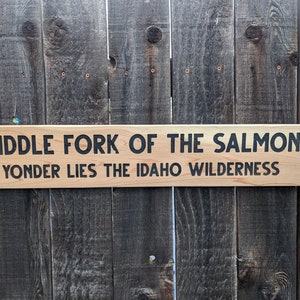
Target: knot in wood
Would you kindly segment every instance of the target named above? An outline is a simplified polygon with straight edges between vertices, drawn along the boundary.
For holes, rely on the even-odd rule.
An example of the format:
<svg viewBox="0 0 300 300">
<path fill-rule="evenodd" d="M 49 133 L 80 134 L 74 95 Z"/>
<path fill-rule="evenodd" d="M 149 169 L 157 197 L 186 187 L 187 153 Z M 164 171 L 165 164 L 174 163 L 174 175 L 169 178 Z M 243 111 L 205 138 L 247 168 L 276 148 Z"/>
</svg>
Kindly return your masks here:
<svg viewBox="0 0 300 300">
<path fill-rule="evenodd" d="M 254 43 L 258 43 L 261 39 L 263 36 L 263 30 L 261 26 L 251 25 L 246 29 L 245 34 L 246 38 L 254 42 Z"/>
<path fill-rule="evenodd" d="M 33 22 L 29 21 L 27 21 L 23 24 L 22 29 L 22 31 L 25 37 L 29 38 L 33 38 L 38 36 L 38 31 L 36 26 Z"/>
<path fill-rule="evenodd" d="M 293 66 L 297 66 L 298 64 L 298 53 L 296 52 L 292 52 L 294 53 L 291 53 L 289 57 L 290 61 Z"/>
<path fill-rule="evenodd" d="M 63 20 L 59 19 L 54 19 L 50 21 L 48 25 L 47 34 L 48 39 L 51 44 L 56 47 L 61 47 L 65 39 L 68 32 L 67 28 Z"/>
<path fill-rule="evenodd" d="M 147 38 L 148 42 L 153 43 L 158 43 L 162 38 L 162 33 L 161 29 L 155 26 L 151 26 L 147 28 L 146 33 Z"/>
</svg>

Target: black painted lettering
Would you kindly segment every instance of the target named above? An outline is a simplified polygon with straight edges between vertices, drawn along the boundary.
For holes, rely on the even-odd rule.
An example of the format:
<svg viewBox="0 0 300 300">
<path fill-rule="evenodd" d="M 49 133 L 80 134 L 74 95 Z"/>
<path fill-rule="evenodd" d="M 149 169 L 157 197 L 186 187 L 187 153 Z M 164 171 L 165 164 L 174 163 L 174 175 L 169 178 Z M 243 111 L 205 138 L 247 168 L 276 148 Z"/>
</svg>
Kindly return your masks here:
<svg viewBox="0 0 300 300">
<path fill-rule="evenodd" d="M 171 163 L 170 170 L 170 174 L 174 177 L 176 177 L 180 175 L 182 171 L 182 168 L 180 164 L 178 163 L 173 163 L 172 165 Z"/>
<path fill-rule="evenodd" d="M 275 152 L 280 152 L 284 151 L 284 150 L 287 146 L 287 139 L 285 135 L 283 133 L 279 132 L 279 133 L 274 134 L 271 139 L 270 144 L 271 149 Z"/>
<path fill-rule="evenodd" d="M 160 176 L 169 176 L 169 165 L 168 163 L 164 164 L 165 163 L 160 163 Z"/>
<path fill-rule="evenodd" d="M 88 166 L 88 170 L 90 173 L 89 177 L 92 178 L 96 177 L 97 175 L 97 171 L 93 168 L 95 168 L 96 164 L 89 164 Z"/>
<path fill-rule="evenodd" d="M 60 170 L 60 166 L 56 164 L 52 164 L 54 165 L 51 165 L 51 168 L 52 178 L 60 178 L 59 172 Z"/>
<path fill-rule="evenodd" d="M 171 153 L 175 153 L 175 147 L 176 149 L 175 145 L 176 139 L 180 136 L 177 134 L 167 134 L 167 138 L 170 138 L 170 149 Z"/>
<path fill-rule="evenodd" d="M 18 165 L 13 165 L 10 169 L 10 175 L 15 179 L 19 179 L 22 177 L 23 171 L 22 173 L 22 168 Z"/>
<path fill-rule="evenodd" d="M 64 135 L 64 154 L 69 154 L 69 147 L 71 146 L 71 142 L 70 144 L 69 139 L 73 139 L 74 137 L 74 135 Z"/>
<path fill-rule="evenodd" d="M 299 153 L 300 149 L 300 133 L 297 132 L 296 137 L 294 133 L 289 133 L 289 134 L 288 151 L 291 152 L 293 151 L 293 144 L 295 147 L 294 151 Z"/>
<path fill-rule="evenodd" d="M 253 152 L 257 152 L 258 146 L 263 147 L 264 145 L 264 152 L 268 152 L 269 150 L 269 133 L 265 133 L 261 138 L 260 135 L 258 133 L 254 133 L 253 142 Z"/>
<path fill-rule="evenodd" d="M 272 162 L 271 167 L 272 168 L 274 172 L 272 172 L 273 177 L 274 176 L 276 176 L 280 173 L 280 169 L 277 167 L 279 164 L 279 162 L 275 161 L 277 162 Z"/>
<path fill-rule="evenodd" d="M 46 164 L 44 165 L 43 166 L 43 178 L 51 178 L 51 175 L 49 173 L 50 164 Z"/>
<path fill-rule="evenodd" d="M 42 150 L 38 150 L 37 147 L 37 143 L 36 136 L 34 135 L 31 136 L 32 144 L 32 154 L 35 155 L 39 155 L 43 153 Z"/>
<path fill-rule="evenodd" d="M 92 142 L 89 136 L 84 134 L 80 135 L 75 139 L 75 141 L 74 146 L 75 144 L 75 150 L 80 154 L 87 154 L 91 151 L 92 147 Z"/>
<path fill-rule="evenodd" d="M 9 173 L 10 165 L 2 165 L 3 169 L 5 173 L 5 178 L 8 179 L 9 177 Z"/>
<path fill-rule="evenodd" d="M 4 151 L 5 155 L 13 155 L 11 154 L 15 153 L 16 149 L 16 143 L 15 139 L 11 136 L 4 136 Z"/>
<path fill-rule="evenodd" d="M 263 170 L 264 170 L 263 174 L 264 176 L 268 176 L 271 172 L 270 167 L 269 169 L 270 162 L 263 162 L 262 165 Z"/>
<path fill-rule="evenodd" d="M 230 136 L 227 147 L 226 148 L 226 152 L 231 152 L 229 151 L 234 150 L 236 152 L 240 152 L 240 150 L 237 138 L 235 133 L 232 133 Z"/>
<path fill-rule="evenodd" d="M 223 176 L 226 172 L 226 164 L 222 162 L 219 162 L 217 165 L 217 172 L 218 176 Z"/>
<path fill-rule="evenodd" d="M 245 174 L 243 175 L 247 176 L 249 175 L 252 176 L 253 174 L 253 162 L 245 162 Z"/>
<path fill-rule="evenodd" d="M 74 178 L 75 176 L 71 171 L 71 165 L 69 164 L 67 164 L 67 177 L 70 178 Z"/>
<path fill-rule="evenodd" d="M 37 165 L 33 165 L 33 177 L 36 178 L 40 178 L 43 174 L 43 170 L 41 166 Z"/>
<path fill-rule="evenodd" d="M 128 172 L 128 167 L 131 165 L 128 163 L 114 163 L 112 164 L 110 163 L 106 164 L 103 165 L 106 169 L 106 177 L 112 177 L 110 176 L 117 177 L 130 177 L 130 175 Z"/>
<path fill-rule="evenodd" d="M 17 139 L 18 141 L 18 149 L 19 147 L 18 151 L 19 155 L 23 155 L 27 154 L 30 150 L 30 142 L 29 138 L 23 135 L 19 135 Z"/>
<path fill-rule="evenodd" d="M 189 167 L 191 175 L 194 176 L 201 176 L 203 171 L 204 163 L 202 162 L 199 164 L 198 162 L 194 164 L 190 163 L 189 162 Z"/>
<path fill-rule="evenodd" d="M 202 134 L 194 134 L 194 145 L 193 152 L 196 153 L 203 153 L 203 149 L 201 148 L 199 148 L 199 147 L 201 143 L 202 142 L 198 139 L 203 138 L 204 135 Z"/>
<path fill-rule="evenodd" d="M 150 168 L 149 167 L 146 163 L 138 163 L 137 166 L 137 176 L 140 177 L 144 177 L 148 175 L 149 173 Z"/>
<path fill-rule="evenodd" d="M 159 172 L 158 171 L 157 166 L 154 162 L 151 166 L 149 176 L 152 177 L 153 175 L 158 176 L 159 176 Z"/>
<path fill-rule="evenodd" d="M 152 153 L 152 148 L 154 144 L 154 143 L 153 139 L 156 138 L 157 138 L 157 134 L 147 134 L 147 153 Z"/>
<path fill-rule="evenodd" d="M 218 145 L 219 147 L 219 148 L 214 150 L 214 152 L 218 153 L 222 153 L 225 149 L 225 145 L 221 140 L 220 142 L 219 138 L 224 136 L 224 133 L 218 133 L 214 135 L 213 139 L 214 143 Z"/>
<path fill-rule="evenodd" d="M 146 141 L 143 135 L 139 134 L 136 134 L 132 136 L 129 141 L 129 146 L 131 151 L 136 154 L 140 154 L 140 153 L 144 152 L 144 151 L 146 147 Z M 139 144 L 138 146 L 135 144 Z"/>
<path fill-rule="evenodd" d="M 94 141 L 94 154 L 100 153 L 103 154 L 106 152 L 103 150 L 103 146 L 105 143 L 105 137 L 102 135 L 94 135 L 93 139 Z"/>
<path fill-rule="evenodd" d="M 254 165 L 254 175 L 257 176 L 261 175 L 260 171 L 260 167 L 262 163 L 260 162 L 255 162 Z"/>
<path fill-rule="evenodd" d="M 51 145 L 50 141 L 48 140 L 53 139 L 53 135 L 45 135 L 43 136 L 44 144 L 44 154 L 46 155 L 50 155 L 54 154 L 54 151 L 49 149 Z"/>
<path fill-rule="evenodd" d="M 245 153 L 247 152 L 251 152 L 251 148 L 247 148 L 247 135 L 246 133 L 242 133 L 242 149 L 241 151 Z"/>
<path fill-rule="evenodd" d="M 185 147 L 187 147 L 187 152 L 190 153 L 192 152 L 192 145 L 193 141 L 192 138 L 192 134 L 188 134 L 188 137 L 186 141 L 185 136 L 185 134 L 180 134 L 180 153 L 185 153 L 186 151 L 185 152 Z"/>
<path fill-rule="evenodd" d="M 234 162 L 228 162 L 227 165 L 227 176 L 234 176 L 234 171 L 233 166 L 234 168 Z"/>
<path fill-rule="evenodd" d="M 242 171 L 244 167 L 243 163 L 239 162 L 236 162 L 235 167 L 235 174 L 236 176 L 240 175 L 241 176 L 243 175 Z"/>
<path fill-rule="evenodd" d="M 216 176 L 217 175 L 213 170 L 213 163 L 210 162 L 209 165 L 209 176 Z"/>
<path fill-rule="evenodd" d="M 114 135 L 112 138 L 110 134 L 109 134 L 107 138 L 108 139 L 107 142 L 107 153 L 111 153 L 112 151 L 112 150 L 117 154 L 119 153 L 118 149 L 115 144 L 116 141 L 118 137 L 118 134 Z"/>
<path fill-rule="evenodd" d="M 23 168 L 23 173 L 24 171 L 23 177 L 26 178 L 32 178 L 33 176 L 33 166 L 31 165 L 24 165 Z"/>
</svg>

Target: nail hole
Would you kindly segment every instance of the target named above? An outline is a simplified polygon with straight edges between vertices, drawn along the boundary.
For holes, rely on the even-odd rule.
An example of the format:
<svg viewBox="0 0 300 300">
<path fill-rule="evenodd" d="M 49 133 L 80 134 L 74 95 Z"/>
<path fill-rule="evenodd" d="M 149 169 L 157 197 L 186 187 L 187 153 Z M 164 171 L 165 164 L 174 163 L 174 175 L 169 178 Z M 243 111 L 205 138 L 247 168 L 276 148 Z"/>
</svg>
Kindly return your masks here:
<svg viewBox="0 0 300 300">
<path fill-rule="evenodd" d="M 90 73 L 86 73 L 85 76 L 86 78 L 90 78 Z"/>
<path fill-rule="evenodd" d="M 155 68 L 151 68 L 150 72 L 153 73 L 155 73 L 156 72 Z"/>
<path fill-rule="evenodd" d="M 129 71 L 127 70 L 125 70 L 124 75 L 127 76 L 129 75 Z"/>
<path fill-rule="evenodd" d="M 63 70 L 61 73 L 62 78 L 63 76 L 64 78 L 66 74 Z"/>
<path fill-rule="evenodd" d="M 277 67 L 277 70 L 281 70 L 282 69 L 281 65 L 277 65 L 276 69 Z"/>
<path fill-rule="evenodd" d="M 189 74 L 190 73 L 190 69 L 188 68 L 185 69 L 185 74 Z"/>
<path fill-rule="evenodd" d="M 220 71 L 218 72 L 222 71 L 222 66 L 217 66 L 217 71 Z"/>
</svg>

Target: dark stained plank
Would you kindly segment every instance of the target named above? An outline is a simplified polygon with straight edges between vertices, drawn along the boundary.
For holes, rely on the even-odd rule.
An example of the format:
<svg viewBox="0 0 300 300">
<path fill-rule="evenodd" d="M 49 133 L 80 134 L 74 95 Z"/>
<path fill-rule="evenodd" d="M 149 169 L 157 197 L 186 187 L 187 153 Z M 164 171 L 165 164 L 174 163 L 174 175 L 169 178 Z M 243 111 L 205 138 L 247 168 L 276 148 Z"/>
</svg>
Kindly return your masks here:
<svg viewBox="0 0 300 300">
<path fill-rule="evenodd" d="M 108 3 L 109 11 L 108 19 L 109 21 L 109 54 L 111 58 L 110 79 L 111 115 L 112 123 L 127 124 L 147 124 L 164 123 L 168 124 L 170 120 L 170 69 L 168 1 L 143 1 L 125 1 L 113 1 Z"/>
<path fill-rule="evenodd" d="M 52 1 L 43 1 L 43 19 L 45 39 L 46 90 L 47 100 L 47 116 L 46 120 L 48 124 L 108 124 L 107 58 L 105 5 L 105 1 L 63 1 L 56 0 Z M 51 195 L 52 248 L 53 262 L 53 294 L 55 299 L 112 299 L 112 276 L 111 189 L 65 189 L 63 190 L 52 190 Z"/>
<path fill-rule="evenodd" d="M 297 1 L 263 1 L 236 1 L 236 102 L 236 111 L 237 123 L 297 123 L 297 88 L 296 83 L 297 61 Z M 296 280 L 297 264 L 297 193 L 294 187 L 280 188 L 267 187 L 269 188 L 243 188 L 237 189 L 238 237 L 238 276 L 239 280 L 238 291 L 239 299 L 296 299 L 297 284 Z"/>
<path fill-rule="evenodd" d="M 234 51 L 234 8 L 231 1 L 184 1 L 174 0 L 172 4 L 172 48 L 173 115 L 173 124 L 185 123 L 190 124 L 229 123 L 233 123 L 234 71 L 233 59 Z M 235 237 L 235 197 L 233 188 L 175 188 L 176 232 L 177 259 L 176 257 L 177 293 L 178 299 L 235 299 L 236 295 L 235 287 L 236 283 L 235 256 L 236 252 Z"/>
<path fill-rule="evenodd" d="M 47 191 L 21 190 L 1 190 L 0 195 L 0 299 L 51 299 L 51 273 L 48 195 Z M 39 1 L 22 1 L 11 0 L 2 2 L 2 8 L 0 12 L 0 84 L 1 88 L 0 97 L 0 124 L 13 125 L 13 116 L 17 115 L 20 120 L 20 124 L 44 124 L 44 74 L 42 52 L 42 44 L 40 20 L 40 10 Z"/>
<path fill-rule="evenodd" d="M 298 189 L 298 194 L 297 192 L 298 197 L 298 201 L 297 205 L 298 205 L 297 209 L 298 217 L 297 236 L 298 240 L 297 249 L 297 266 L 298 264 L 297 273 L 297 287 L 298 285 L 297 294 L 298 299 L 300 296 L 300 198 L 299 187 Z M 294 55 L 294 58 L 295 62 L 293 62 L 298 64 L 297 82 L 298 100 L 299 103 L 300 91 L 300 74 L 299 61 L 300 41 L 300 3 L 298 0 L 298 7 L 297 11 L 298 15 L 298 29 L 297 27 L 298 35 L 298 54 Z M 298 106 L 297 117 L 298 115 L 297 121 L 299 124 L 300 120 L 300 113 L 299 104 Z"/>
<path fill-rule="evenodd" d="M 109 54 L 111 58 L 110 78 L 111 124 L 136 124 L 170 123 L 171 110 L 170 103 L 170 70 L 169 17 L 168 1 L 109 1 L 108 13 L 109 27 Z M 150 188 L 146 189 L 138 188 L 128 189 L 114 189 L 113 202 L 114 299 L 173 299 L 173 266 L 172 243 L 172 215 L 171 188 Z"/>
</svg>

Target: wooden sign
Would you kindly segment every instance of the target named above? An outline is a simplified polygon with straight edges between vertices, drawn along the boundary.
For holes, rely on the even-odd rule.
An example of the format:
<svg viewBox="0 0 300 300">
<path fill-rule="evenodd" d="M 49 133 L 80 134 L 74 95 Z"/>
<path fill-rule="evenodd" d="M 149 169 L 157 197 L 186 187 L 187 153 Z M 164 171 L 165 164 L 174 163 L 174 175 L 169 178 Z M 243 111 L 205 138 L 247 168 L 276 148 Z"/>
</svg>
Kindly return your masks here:
<svg viewBox="0 0 300 300">
<path fill-rule="evenodd" d="M 0 187 L 12 189 L 21 188 L 68 188 L 91 187 L 131 187 L 162 186 L 293 186 L 300 185 L 300 125 L 102 125 L 93 126 L 0 126 Z"/>
</svg>

